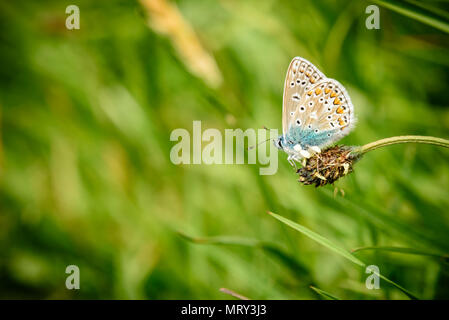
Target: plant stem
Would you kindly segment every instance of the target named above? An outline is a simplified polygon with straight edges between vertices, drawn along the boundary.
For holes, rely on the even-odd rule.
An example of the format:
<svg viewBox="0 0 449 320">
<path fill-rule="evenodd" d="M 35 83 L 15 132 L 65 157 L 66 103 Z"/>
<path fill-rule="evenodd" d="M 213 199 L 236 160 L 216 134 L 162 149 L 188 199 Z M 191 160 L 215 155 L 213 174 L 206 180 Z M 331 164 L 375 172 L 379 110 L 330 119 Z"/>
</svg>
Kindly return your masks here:
<svg viewBox="0 0 449 320">
<path fill-rule="evenodd" d="M 358 148 L 357 147 L 357 151 L 363 154 L 369 151 L 371 151 L 385 146 L 402 143 L 420 143 L 436 145 L 444 147 L 449 148 L 449 140 L 435 137 L 427 136 L 420 136 L 408 135 L 406 136 L 397 136 L 383 139 L 372 142 Z"/>
</svg>

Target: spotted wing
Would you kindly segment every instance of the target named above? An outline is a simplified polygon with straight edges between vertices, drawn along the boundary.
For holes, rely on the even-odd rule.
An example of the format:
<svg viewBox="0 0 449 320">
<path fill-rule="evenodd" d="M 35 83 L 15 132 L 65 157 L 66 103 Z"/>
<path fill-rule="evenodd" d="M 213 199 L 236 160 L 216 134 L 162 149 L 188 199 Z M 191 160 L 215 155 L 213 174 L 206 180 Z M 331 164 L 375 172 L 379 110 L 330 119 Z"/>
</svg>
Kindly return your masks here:
<svg viewBox="0 0 449 320">
<path fill-rule="evenodd" d="M 288 126 L 291 127 L 291 133 L 295 133 L 298 137 L 295 139 L 304 146 L 313 146 L 324 147 L 333 143 L 349 133 L 355 125 L 356 120 L 354 114 L 354 108 L 349 96 L 344 87 L 337 81 L 333 79 L 325 79 L 317 83 L 304 93 L 300 100 L 295 111 L 291 112 Z"/>
<path fill-rule="evenodd" d="M 300 57 L 295 57 L 291 62 L 288 69 L 284 85 L 283 108 L 282 122 L 283 128 L 283 135 L 285 136 L 289 128 L 288 125 L 292 122 L 291 117 L 291 113 L 297 109 L 305 92 L 310 90 L 315 84 L 322 80 L 326 79 L 323 73 L 318 70 L 314 65 L 305 59 Z"/>
</svg>

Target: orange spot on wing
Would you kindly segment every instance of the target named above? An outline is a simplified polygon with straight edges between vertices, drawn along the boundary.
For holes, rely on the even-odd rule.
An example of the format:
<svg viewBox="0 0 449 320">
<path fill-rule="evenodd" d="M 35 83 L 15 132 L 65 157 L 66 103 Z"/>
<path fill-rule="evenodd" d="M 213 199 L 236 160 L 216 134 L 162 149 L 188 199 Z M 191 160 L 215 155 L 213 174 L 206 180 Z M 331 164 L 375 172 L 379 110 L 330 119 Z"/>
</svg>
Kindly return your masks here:
<svg viewBox="0 0 449 320">
<path fill-rule="evenodd" d="M 344 109 L 342 107 L 338 107 L 336 111 L 338 114 L 342 114 L 344 111 Z"/>
<path fill-rule="evenodd" d="M 334 92 L 332 92 L 330 96 L 332 98 L 338 95 Z"/>
<path fill-rule="evenodd" d="M 330 89 L 326 88 L 325 90 L 325 94 L 328 94 L 330 91 Z"/>
<path fill-rule="evenodd" d="M 315 94 L 318 95 L 323 91 L 319 88 L 318 87 L 315 91 Z"/>
<path fill-rule="evenodd" d="M 316 81 L 314 78 L 311 78 L 310 81 L 313 85 Z"/>
<path fill-rule="evenodd" d="M 344 125 L 345 123 L 343 119 L 342 118 L 338 118 L 337 121 L 338 121 L 340 126 Z"/>
<path fill-rule="evenodd" d="M 306 94 L 309 96 L 311 96 L 313 92 L 314 91 L 310 91 Z"/>
</svg>

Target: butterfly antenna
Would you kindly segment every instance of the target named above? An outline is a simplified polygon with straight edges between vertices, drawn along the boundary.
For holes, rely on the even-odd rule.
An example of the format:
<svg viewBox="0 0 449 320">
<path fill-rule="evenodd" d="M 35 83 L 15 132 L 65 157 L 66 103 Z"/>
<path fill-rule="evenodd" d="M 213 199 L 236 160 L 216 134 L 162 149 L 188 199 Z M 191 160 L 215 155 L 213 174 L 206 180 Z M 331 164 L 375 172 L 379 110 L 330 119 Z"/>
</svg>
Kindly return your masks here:
<svg viewBox="0 0 449 320">
<path fill-rule="evenodd" d="M 247 148 L 247 151 L 251 150 L 260 145 L 270 140 L 274 140 L 274 138 L 268 138 L 270 139 L 266 139 L 266 140 L 259 143 L 255 145 L 251 146 Z M 265 126 L 263 126 L 263 130 L 264 129 L 268 131 L 270 131 L 270 129 L 269 129 Z"/>
<path fill-rule="evenodd" d="M 248 151 L 253 149 L 258 146 L 270 140 L 272 140 L 275 138 L 270 138 L 268 139 L 267 139 L 255 145 L 251 146 L 247 148 Z"/>
<path fill-rule="evenodd" d="M 252 150 L 256 147 L 260 146 L 261 144 L 266 142 L 270 140 L 274 140 L 274 138 L 270 138 L 268 139 L 263 141 L 258 143 L 259 144 L 253 145 L 255 146 L 247 147 L 249 148 L 245 150 L 249 150 L 247 151 Z"/>
</svg>

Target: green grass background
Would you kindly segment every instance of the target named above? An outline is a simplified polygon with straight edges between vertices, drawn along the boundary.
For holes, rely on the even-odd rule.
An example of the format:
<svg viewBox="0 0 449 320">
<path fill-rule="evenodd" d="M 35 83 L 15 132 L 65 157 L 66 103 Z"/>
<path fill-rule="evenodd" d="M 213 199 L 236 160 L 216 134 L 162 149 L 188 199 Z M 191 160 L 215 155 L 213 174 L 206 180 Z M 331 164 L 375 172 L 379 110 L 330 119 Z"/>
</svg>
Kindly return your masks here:
<svg viewBox="0 0 449 320">
<path fill-rule="evenodd" d="M 375 1 L 380 7 L 381 30 L 366 30 L 365 25 L 367 1 L 236 1 L 174 1 L 185 21 L 192 26 L 204 50 L 214 57 L 222 78 L 221 86 L 211 87 L 206 80 L 193 74 L 169 37 L 147 26 L 147 13 L 138 2 L 130 0 L 78 1 L 25 1 L 0 3 L 0 298 L 94 299 L 228 299 L 218 288 L 226 287 L 252 299 L 319 299 L 329 297 L 344 299 L 408 299 L 407 295 L 387 281 L 381 280 L 379 291 L 365 288 L 366 270 L 342 253 L 367 246 L 375 249 L 357 251 L 351 256 L 379 267 L 381 274 L 421 299 L 449 299 L 449 267 L 445 256 L 449 251 L 449 151 L 440 147 L 408 144 L 387 147 L 368 154 L 355 166 L 355 172 L 335 184 L 346 193 L 335 196 L 332 186 L 317 189 L 300 185 L 284 154 L 279 153 L 279 171 L 273 176 L 259 176 L 257 165 L 175 165 L 170 162 L 170 132 L 178 127 L 192 130 L 192 120 L 201 120 L 204 128 L 280 128 L 284 77 L 291 57 L 302 56 L 316 64 L 327 76 L 340 80 L 350 93 L 359 122 L 355 130 L 341 142 L 358 146 L 384 137 L 407 134 L 449 137 L 449 46 L 447 1 Z M 69 31 L 64 28 L 66 5 L 78 4 L 81 14 L 81 29 Z M 77 264 L 81 273 L 81 290 L 65 289 L 66 265 Z M 306 233 L 298 232 L 267 214 L 268 210 L 306 227 Z M 324 244 L 314 238 L 315 233 L 326 239 Z M 390 5 L 400 3 L 400 10 Z"/>
</svg>

